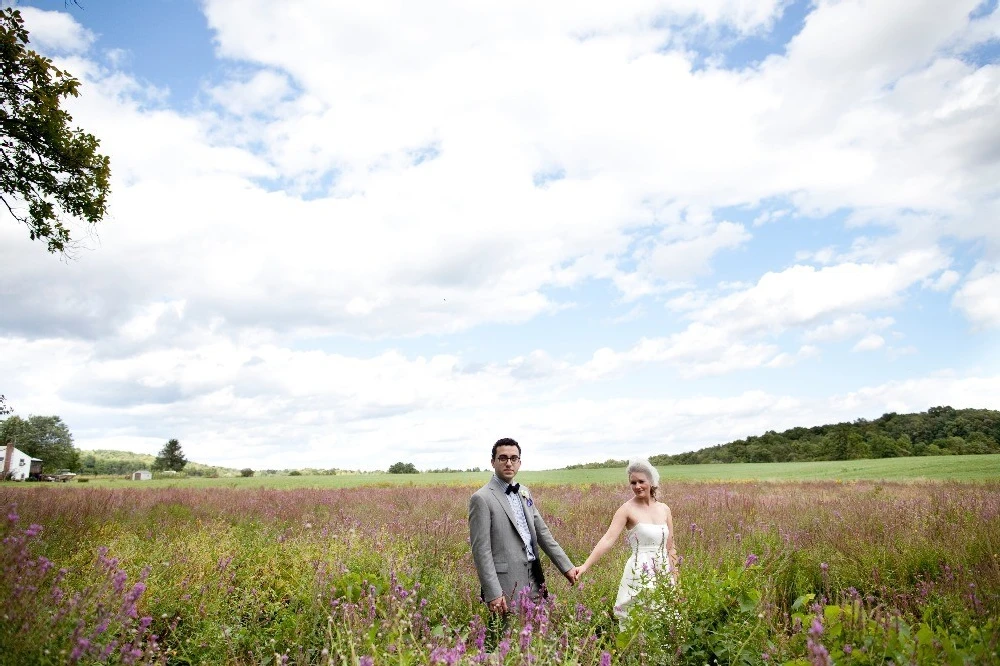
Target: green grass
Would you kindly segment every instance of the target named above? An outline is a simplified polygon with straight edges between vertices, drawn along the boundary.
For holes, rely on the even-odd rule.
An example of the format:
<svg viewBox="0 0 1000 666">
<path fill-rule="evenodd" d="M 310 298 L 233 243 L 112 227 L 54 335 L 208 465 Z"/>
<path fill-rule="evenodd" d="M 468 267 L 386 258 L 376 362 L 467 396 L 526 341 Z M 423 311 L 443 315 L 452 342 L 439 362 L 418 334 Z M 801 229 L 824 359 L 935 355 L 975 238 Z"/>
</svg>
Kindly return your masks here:
<svg viewBox="0 0 1000 666">
<path fill-rule="evenodd" d="M 684 465 L 665 466 L 659 468 L 663 481 L 799 481 L 822 480 L 932 480 L 983 481 L 1000 479 L 1000 455 L 949 456 L 790 463 L 759 463 Z M 351 488 L 363 486 L 479 486 L 488 480 L 490 472 L 450 472 L 411 474 L 344 474 L 333 476 L 274 476 L 243 478 L 205 478 L 163 479 L 141 482 L 118 478 L 98 478 L 90 480 L 87 485 L 100 487 L 273 488 Z M 580 485 L 625 483 L 623 468 L 522 471 L 517 478 L 528 485 Z M 72 487 L 78 484 L 53 484 L 58 487 Z"/>
<path fill-rule="evenodd" d="M 435 652 L 461 656 L 460 666 L 490 664 L 477 641 L 485 616 L 470 551 L 467 512 L 468 496 L 484 475 L 415 475 L 401 481 L 449 478 L 453 486 L 261 489 L 260 482 L 349 483 L 358 477 L 298 477 L 205 481 L 85 484 L 2 483 L 0 497 L 0 666 L 54 666 L 73 662 L 71 653 L 90 650 L 78 663 L 136 663 L 124 658 L 97 659 L 111 643 L 132 649 L 137 636 L 148 653 L 137 663 L 262 665 L 266 664 L 359 666 L 363 654 L 378 664 L 442 664 Z M 576 666 L 662 664 L 807 664 L 816 621 L 824 625 L 820 638 L 836 664 L 1000 664 L 1000 482 L 912 481 L 700 482 L 666 481 L 665 498 L 673 511 L 678 552 L 682 557 L 680 598 L 669 584 L 646 603 L 636 626 L 622 633 L 610 612 L 628 550 L 622 541 L 572 589 L 548 563 L 552 604 L 512 617 L 505 666 Z M 599 477 L 586 470 L 569 473 L 575 483 L 549 486 L 553 473 L 535 472 L 535 498 L 571 561 L 581 562 L 605 532 L 609 519 L 628 493 L 620 470 L 607 470 L 608 483 L 584 485 Z M 983 457 L 965 461 L 965 466 L 983 470 Z M 673 645 L 687 645 L 676 660 Z"/>
</svg>

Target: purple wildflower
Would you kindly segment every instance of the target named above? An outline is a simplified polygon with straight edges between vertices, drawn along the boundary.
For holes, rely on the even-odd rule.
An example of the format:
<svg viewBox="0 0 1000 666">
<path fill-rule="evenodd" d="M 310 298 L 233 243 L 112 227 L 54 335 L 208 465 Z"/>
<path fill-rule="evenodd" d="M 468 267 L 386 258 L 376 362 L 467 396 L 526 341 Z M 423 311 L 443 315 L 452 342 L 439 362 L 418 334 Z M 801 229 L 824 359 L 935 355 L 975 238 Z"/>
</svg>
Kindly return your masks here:
<svg viewBox="0 0 1000 666">
<path fill-rule="evenodd" d="M 83 656 L 85 655 L 90 646 L 90 642 L 88 638 L 79 638 L 70 655 L 70 661 L 74 662 L 79 660 Z"/>
</svg>

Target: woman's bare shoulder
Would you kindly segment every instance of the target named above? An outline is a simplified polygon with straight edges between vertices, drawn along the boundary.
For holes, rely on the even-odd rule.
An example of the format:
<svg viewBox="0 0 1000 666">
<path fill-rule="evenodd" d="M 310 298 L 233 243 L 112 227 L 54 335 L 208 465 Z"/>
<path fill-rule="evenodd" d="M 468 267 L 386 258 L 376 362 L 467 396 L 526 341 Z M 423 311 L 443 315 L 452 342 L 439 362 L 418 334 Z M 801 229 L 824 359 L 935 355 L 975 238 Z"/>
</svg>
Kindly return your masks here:
<svg viewBox="0 0 1000 666">
<path fill-rule="evenodd" d="M 624 502 L 618 509 L 616 513 L 620 514 L 624 514 L 626 516 L 631 516 L 634 511 L 634 503 L 631 499 Z"/>
</svg>

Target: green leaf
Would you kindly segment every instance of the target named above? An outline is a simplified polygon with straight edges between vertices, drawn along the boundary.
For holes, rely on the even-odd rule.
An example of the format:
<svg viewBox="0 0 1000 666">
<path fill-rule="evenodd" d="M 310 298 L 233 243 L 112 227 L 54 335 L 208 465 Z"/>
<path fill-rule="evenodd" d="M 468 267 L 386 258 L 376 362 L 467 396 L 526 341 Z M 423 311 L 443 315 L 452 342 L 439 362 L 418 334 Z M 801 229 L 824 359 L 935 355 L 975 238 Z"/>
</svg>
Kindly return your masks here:
<svg viewBox="0 0 1000 666">
<path fill-rule="evenodd" d="M 744 592 L 740 595 L 739 602 L 739 607 L 742 612 L 750 612 L 756 609 L 761 597 L 759 590 L 749 590 Z"/>
<path fill-rule="evenodd" d="M 814 599 L 816 595 L 813 593 L 808 593 L 797 598 L 793 603 L 791 608 L 794 612 L 803 608 L 803 607 Z"/>
</svg>

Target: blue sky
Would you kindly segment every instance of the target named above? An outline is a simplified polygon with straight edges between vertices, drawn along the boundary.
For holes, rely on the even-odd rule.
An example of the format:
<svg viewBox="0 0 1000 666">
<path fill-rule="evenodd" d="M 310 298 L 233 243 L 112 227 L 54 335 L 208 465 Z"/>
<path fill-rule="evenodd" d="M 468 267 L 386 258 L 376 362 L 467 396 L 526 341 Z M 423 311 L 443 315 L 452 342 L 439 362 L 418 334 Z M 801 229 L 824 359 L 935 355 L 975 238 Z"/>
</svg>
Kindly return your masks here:
<svg viewBox="0 0 1000 666">
<path fill-rule="evenodd" d="M 734 2 L 727 0 L 475 5 L 202 0 L 84 1 L 82 8 L 42 1 L 20 2 L 33 44 L 83 81 L 82 95 L 69 106 L 76 122 L 100 138 L 114 171 L 111 219 L 81 239 L 70 261 L 51 256 L 12 221 L 0 227 L 2 390 L 19 413 L 62 415 L 81 447 L 154 452 L 175 436 L 193 460 L 236 467 L 382 469 L 401 459 L 425 468 L 483 466 L 492 441 L 510 435 L 523 443 L 526 469 L 696 449 L 753 433 L 939 406 L 1000 408 L 1000 13 L 995 2 Z"/>
</svg>

